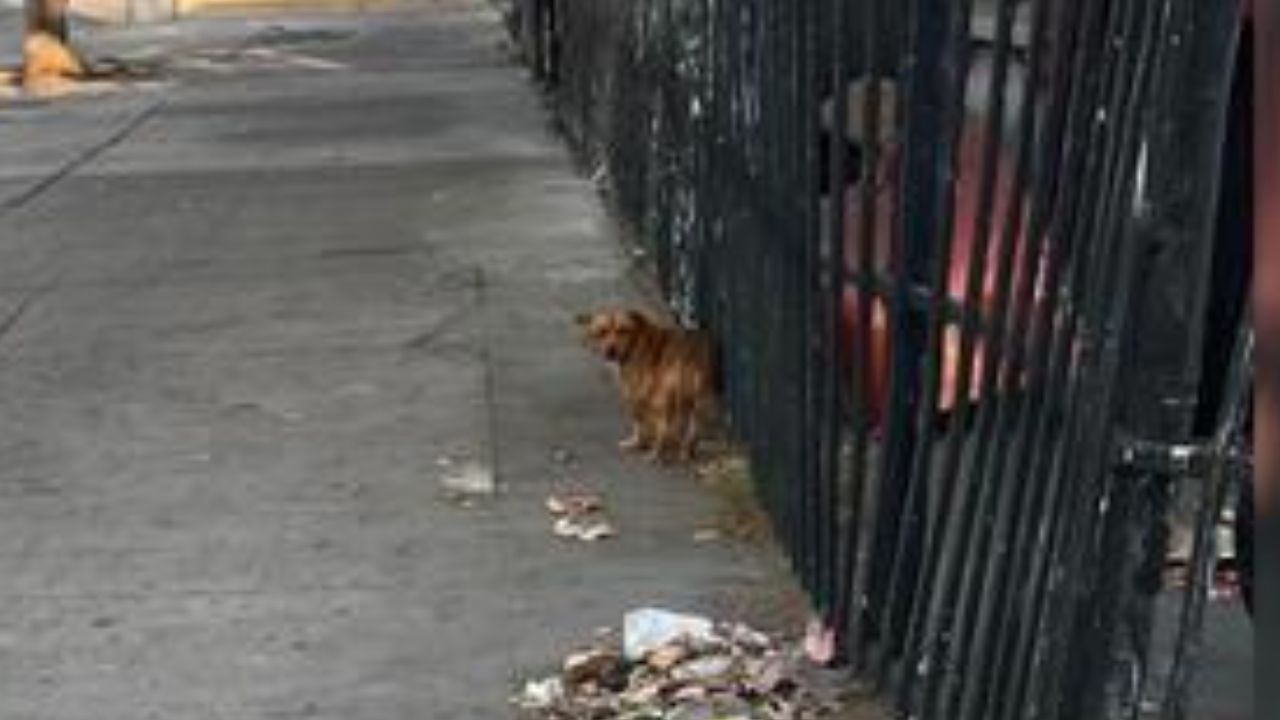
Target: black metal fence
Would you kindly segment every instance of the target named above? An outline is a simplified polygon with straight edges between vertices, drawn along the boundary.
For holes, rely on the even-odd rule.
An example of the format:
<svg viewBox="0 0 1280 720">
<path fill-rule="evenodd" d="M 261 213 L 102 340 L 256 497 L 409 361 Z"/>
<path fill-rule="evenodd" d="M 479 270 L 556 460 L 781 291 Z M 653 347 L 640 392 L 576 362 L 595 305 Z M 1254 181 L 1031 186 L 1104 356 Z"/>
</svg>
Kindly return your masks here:
<svg viewBox="0 0 1280 720">
<path fill-rule="evenodd" d="M 516 0 L 523 45 L 573 144 L 602 177 L 618 211 L 650 248 L 667 298 L 681 319 L 710 329 L 719 342 L 730 426 L 749 452 L 762 499 L 819 616 L 836 637 L 840 657 L 877 682 L 904 715 L 940 719 L 1137 717 L 1142 711 L 1183 718 L 1211 558 L 1211 529 L 1243 456 L 1250 334 L 1242 331 L 1238 352 L 1224 359 L 1209 433 L 1194 435 L 1212 262 L 1227 244 L 1214 210 L 1239 22 L 1238 3 L 1227 0 Z M 1185 487 L 1197 490 L 1193 581 L 1178 619 L 1173 667 L 1158 669 L 1149 657 L 1171 510 Z M 1238 318 L 1217 321 L 1232 341 Z"/>
</svg>

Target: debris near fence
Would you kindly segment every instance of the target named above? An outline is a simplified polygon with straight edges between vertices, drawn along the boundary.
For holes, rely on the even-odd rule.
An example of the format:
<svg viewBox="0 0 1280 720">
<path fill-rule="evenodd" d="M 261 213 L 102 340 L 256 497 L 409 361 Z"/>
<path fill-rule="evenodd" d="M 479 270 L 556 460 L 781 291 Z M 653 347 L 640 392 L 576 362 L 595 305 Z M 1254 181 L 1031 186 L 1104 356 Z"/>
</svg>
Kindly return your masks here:
<svg viewBox="0 0 1280 720">
<path fill-rule="evenodd" d="M 591 644 L 566 656 L 559 673 L 527 682 L 513 701 L 527 720 L 813 720 L 834 717 L 841 707 L 834 694 L 806 684 L 803 654 L 762 632 L 739 623 L 728 623 L 646 607 L 627 614 L 621 636 L 610 627 L 598 632 Z"/>
<path fill-rule="evenodd" d="M 616 530 L 607 515 L 603 500 L 600 496 L 589 492 L 576 492 L 549 496 L 544 504 L 553 521 L 552 532 L 558 537 L 586 542 L 594 542 L 616 536 Z"/>
<path fill-rule="evenodd" d="M 698 481 L 720 500 L 720 507 L 713 522 L 713 529 L 719 537 L 747 543 L 767 543 L 771 538 L 771 525 L 768 515 L 760 505 L 748 462 L 744 456 L 727 448 L 717 448 L 694 470 Z M 699 543 L 707 540 L 695 538 Z"/>
<path fill-rule="evenodd" d="M 442 456 L 435 461 L 440 471 L 439 482 L 444 500 L 458 507 L 465 509 L 474 508 L 479 501 L 495 497 L 498 492 L 498 486 L 493 471 L 483 464 L 463 458 L 456 458 L 449 456 Z"/>
</svg>

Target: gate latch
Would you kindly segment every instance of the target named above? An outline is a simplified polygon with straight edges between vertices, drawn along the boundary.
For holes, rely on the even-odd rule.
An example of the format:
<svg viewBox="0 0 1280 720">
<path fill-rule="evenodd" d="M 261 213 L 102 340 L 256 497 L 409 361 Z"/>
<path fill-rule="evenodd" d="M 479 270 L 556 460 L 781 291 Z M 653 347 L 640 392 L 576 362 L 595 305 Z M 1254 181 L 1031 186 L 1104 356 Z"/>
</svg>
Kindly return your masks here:
<svg viewBox="0 0 1280 720">
<path fill-rule="evenodd" d="M 1215 464 L 1221 462 L 1229 474 L 1252 474 L 1253 464 L 1251 455 L 1248 451 L 1238 447 L 1220 448 L 1211 442 L 1189 443 L 1170 443 L 1129 438 L 1118 443 L 1117 457 L 1114 464 L 1118 469 L 1128 473 L 1205 478 L 1212 472 Z"/>
</svg>

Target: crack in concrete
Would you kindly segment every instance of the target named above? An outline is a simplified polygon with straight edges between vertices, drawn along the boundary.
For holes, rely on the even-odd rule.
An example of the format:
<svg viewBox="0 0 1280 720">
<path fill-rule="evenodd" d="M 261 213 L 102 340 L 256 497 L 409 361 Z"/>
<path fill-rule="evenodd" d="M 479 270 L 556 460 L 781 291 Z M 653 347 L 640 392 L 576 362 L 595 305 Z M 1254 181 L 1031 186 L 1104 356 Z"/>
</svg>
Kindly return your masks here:
<svg viewBox="0 0 1280 720">
<path fill-rule="evenodd" d="M 94 161 L 113 148 L 117 146 L 158 113 L 166 102 L 160 100 L 148 106 L 103 140 L 89 147 L 20 193 L 0 201 L 0 217 L 26 206 L 62 181 Z"/>
<path fill-rule="evenodd" d="M 474 312 L 480 309 L 479 301 L 474 301 L 468 303 L 448 314 L 427 330 L 403 342 L 403 346 L 406 350 L 423 351 L 430 349 L 444 334 L 456 327 Z"/>
<path fill-rule="evenodd" d="M 57 283 L 55 282 L 36 289 L 26 294 L 19 302 L 16 307 L 0 320 L 0 350 L 4 342 L 35 303 L 39 299 L 52 292 Z"/>
<path fill-rule="evenodd" d="M 483 266 L 477 266 L 474 270 L 475 295 L 480 321 L 480 343 L 479 354 L 482 366 L 486 430 L 489 451 L 490 469 L 496 487 L 501 488 L 502 476 L 500 465 L 501 460 L 497 442 L 498 434 L 496 376 L 492 350 L 493 344 L 489 327 L 489 316 L 488 281 Z"/>
</svg>

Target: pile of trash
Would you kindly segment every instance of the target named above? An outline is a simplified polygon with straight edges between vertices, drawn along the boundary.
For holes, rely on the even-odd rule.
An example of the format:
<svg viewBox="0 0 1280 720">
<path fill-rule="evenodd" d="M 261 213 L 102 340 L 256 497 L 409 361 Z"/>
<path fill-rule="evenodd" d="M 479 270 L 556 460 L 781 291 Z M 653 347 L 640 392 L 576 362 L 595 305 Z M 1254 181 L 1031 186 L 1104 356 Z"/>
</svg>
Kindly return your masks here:
<svg viewBox="0 0 1280 720">
<path fill-rule="evenodd" d="M 545 679 L 529 681 L 512 702 L 527 712 L 524 717 L 545 720 L 807 720 L 830 717 L 839 710 L 839 702 L 807 686 L 802 678 L 803 654 L 784 648 L 771 637 L 742 624 L 713 623 L 710 619 L 646 607 L 626 614 L 621 641 L 612 629 L 601 630 L 591 645 L 566 657 L 559 673 Z"/>
</svg>

